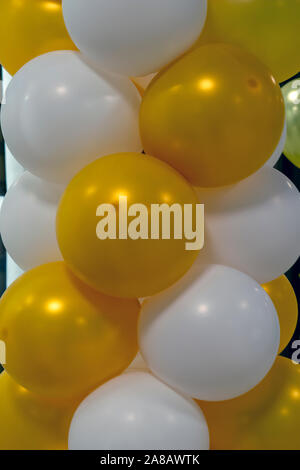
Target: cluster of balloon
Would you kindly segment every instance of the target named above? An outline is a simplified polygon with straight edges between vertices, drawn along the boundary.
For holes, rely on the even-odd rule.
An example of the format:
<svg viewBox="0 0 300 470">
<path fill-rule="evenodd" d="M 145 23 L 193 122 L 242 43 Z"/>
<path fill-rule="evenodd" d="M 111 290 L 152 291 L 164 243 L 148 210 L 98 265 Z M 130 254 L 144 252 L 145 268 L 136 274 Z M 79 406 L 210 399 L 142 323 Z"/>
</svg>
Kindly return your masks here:
<svg viewBox="0 0 300 470">
<path fill-rule="evenodd" d="M 211 447 L 217 449 L 300 448 L 296 440 L 300 400 L 299 366 L 277 356 L 291 340 L 297 322 L 298 308 L 294 290 L 284 274 L 297 259 L 300 230 L 300 195 L 291 181 L 272 167 L 283 151 L 297 165 L 300 153 L 298 136 L 300 88 L 297 80 L 284 87 L 284 98 L 278 83 L 298 72 L 299 24 L 300 0 L 263 2 L 256 0 L 188 0 L 23 0 L 0 0 L 0 12 L 4 25 L 0 33 L 0 62 L 13 75 L 1 113 L 1 125 L 8 148 L 26 170 L 7 192 L 0 211 L 0 231 L 8 253 L 25 272 L 7 289 L 0 302 L 0 340 L 6 351 L 5 373 L 0 376 L 0 449 L 207 449 Z M 196 242 L 197 231 L 186 215 L 198 215 L 199 203 L 205 204 L 205 247 Z M 159 222 L 155 226 L 152 208 L 156 207 Z"/>
</svg>

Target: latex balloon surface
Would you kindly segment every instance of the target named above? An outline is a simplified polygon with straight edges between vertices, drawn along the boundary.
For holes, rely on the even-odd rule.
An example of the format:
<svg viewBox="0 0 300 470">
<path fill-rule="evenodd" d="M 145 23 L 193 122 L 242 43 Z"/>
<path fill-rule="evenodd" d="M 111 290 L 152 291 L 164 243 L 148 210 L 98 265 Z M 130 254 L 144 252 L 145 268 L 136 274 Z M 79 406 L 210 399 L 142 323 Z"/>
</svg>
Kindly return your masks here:
<svg viewBox="0 0 300 470">
<path fill-rule="evenodd" d="M 293 363 L 289 358 L 278 357 L 272 369 L 265 379 L 254 389 L 241 397 L 225 402 L 198 402 L 207 419 L 211 438 L 211 448 L 217 450 L 300 450 L 299 433 L 300 405 L 300 365 Z"/>
<path fill-rule="evenodd" d="M 0 394 L 1 398 L 0 403 L 0 450 L 67 450 L 68 431 L 72 416 L 76 408 L 77 404 L 73 403 L 65 404 L 55 404 L 44 401 L 39 396 L 32 393 L 16 383 L 9 377 L 7 373 L 3 372 L 0 377 Z"/>
<path fill-rule="evenodd" d="M 216 187 L 235 183 L 247 177 L 258 170 L 272 155 L 280 139 L 284 125 L 284 105 L 281 91 L 268 69 L 253 56 L 241 49 L 230 45 L 214 44 L 196 48 L 159 73 L 149 86 L 143 98 L 140 113 L 140 127 L 143 146 L 146 152 L 165 161 L 182 173 L 193 185 L 201 187 Z"/>
<path fill-rule="evenodd" d="M 201 411 L 193 401 L 180 395 L 148 373 L 142 372 L 130 372 L 114 379 L 99 388 L 86 398 L 76 411 L 71 424 L 69 438 L 69 450 L 100 450 L 104 449 L 145 450 L 152 449 L 163 450 L 167 449 L 178 450 L 209 450 L 209 436 L 206 423 Z"/>
<path fill-rule="evenodd" d="M 299 61 L 300 39 L 299 33 L 300 25 L 300 0 L 229 0 L 208 0 L 208 13 L 206 26 L 200 39 L 200 43 L 217 42 L 232 43 L 244 48 L 258 57 L 265 65 L 269 67 L 278 82 L 284 81 L 299 72 Z"/>
<path fill-rule="evenodd" d="M 6 370 L 16 381 L 31 390 L 42 395 L 60 399 L 83 396 L 100 384 L 121 372 L 131 363 L 137 352 L 137 321 L 139 310 L 138 300 L 124 300 L 107 297 L 91 289 L 71 274 L 63 262 L 43 265 L 24 274 L 7 289 L 0 302 L 0 339 L 6 343 Z"/>
<path fill-rule="evenodd" d="M 64 190 L 64 186 L 46 182 L 36 177 L 28 172 L 25 172 L 8 190 L 1 206 L 0 217 L 0 229 L 2 240 L 8 253 L 13 259 L 24 271 L 45 263 L 62 260 L 62 257 L 57 244 L 55 226 L 56 213 L 58 204 Z"/>
<path fill-rule="evenodd" d="M 114 76 L 92 69 L 79 52 L 59 51 L 40 56 L 24 66 L 12 79 L 6 92 L 6 103 L 2 108 L 1 117 L 2 129 L 7 145 L 16 159 L 27 169 L 41 178 L 56 182 L 68 182 L 79 171 L 89 163 L 106 154 L 122 151 L 142 151 L 139 133 L 138 116 L 140 104 L 140 95 L 129 78 Z"/>
<path fill-rule="evenodd" d="M 292 338 L 296 328 L 298 320 L 298 304 L 296 295 L 291 284 L 285 275 L 283 275 L 278 278 L 262 286 L 268 294 L 273 302 L 279 317 L 280 327 L 280 343 L 279 352 L 283 351 Z"/>
<path fill-rule="evenodd" d="M 76 47 L 70 38 L 66 29 L 63 18 L 61 0 L 0 0 L 0 16 L 3 23 L 0 32 L 0 63 L 11 75 L 15 74 L 23 65 L 39 55 L 56 50 L 75 50 Z"/>
<path fill-rule="evenodd" d="M 198 190 L 199 201 L 205 204 L 205 245 L 198 258 L 198 263 L 218 263 L 231 266 L 249 275 L 261 284 L 276 279 L 290 269 L 297 260 L 299 253 L 300 225 L 300 201 L 299 192 L 292 182 L 283 174 L 275 169 L 266 166 L 256 174 L 231 187 L 208 191 Z"/>
<path fill-rule="evenodd" d="M 207 0 L 190 0 L 186 2 L 179 0 L 137 0 L 63 0 L 63 12 L 66 25 L 73 40 L 79 49 L 88 57 L 105 70 L 131 76 L 142 76 L 157 71 L 187 50 L 198 38 L 202 30 L 206 17 Z"/>
<path fill-rule="evenodd" d="M 170 206 L 177 203 L 182 211 L 184 204 L 189 204 L 192 209 L 196 208 L 197 196 L 193 189 L 180 174 L 164 163 L 152 157 L 133 153 L 124 153 L 107 156 L 98 160 L 81 171 L 71 182 L 67 188 L 60 203 L 57 214 L 57 236 L 60 249 L 65 260 L 71 269 L 86 282 L 102 292 L 119 297 L 144 297 L 160 291 L 174 283 L 188 270 L 195 260 L 199 251 L 186 249 L 186 241 L 183 236 L 177 240 L 173 234 L 175 223 L 170 219 L 170 237 L 163 238 L 160 223 L 155 236 L 153 232 L 152 217 L 152 205 L 163 204 Z"/>
<path fill-rule="evenodd" d="M 285 103 L 286 110 L 287 126 L 287 137 L 286 144 L 284 149 L 284 153 L 287 158 L 295 165 L 300 169 L 300 79 L 296 79 L 286 84 L 282 89 L 283 94 Z"/>
<path fill-rule="evenodd" d="M 158 295 L 143 301 L 139 326 L 139 338 L 140 350 L 150 370 L 159 378 L 172 387 L 189 396 L 210 401 L 226 400 L 243 394 L 258 384 L 265 376 L 273 364 L 278 351 L 280 333 L 278 319 L 274 306 L 265 291 L 253 280 L 245 274 L 228 267 L 217 265 L 200 267 L 195 266 L 176 284 Z"/>
</svg>

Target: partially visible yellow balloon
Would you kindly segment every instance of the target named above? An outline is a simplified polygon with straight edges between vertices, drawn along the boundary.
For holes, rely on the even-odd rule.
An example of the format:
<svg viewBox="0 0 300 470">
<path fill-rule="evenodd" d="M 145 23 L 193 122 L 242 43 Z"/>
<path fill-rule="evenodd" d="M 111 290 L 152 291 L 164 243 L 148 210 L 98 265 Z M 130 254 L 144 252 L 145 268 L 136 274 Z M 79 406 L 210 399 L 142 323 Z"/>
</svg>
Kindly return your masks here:
<svg viewBox="0 0 300 470">
<path fill-rule="evenodd" d="M 300 0 L 208 0 L 208 13 L 206 25 L 200 39 L 200 44 L 211 42 L 218 42 L 231 43 L 242 47 L 254 54 L 271 70 L 278 82 L 284 81 L 296 74 L 300 69 L 299 53 L 300 49 Z"/>
<path fill-rule="evenodd" d="M 273 302 L 278 314 L 280 325 L 280 341 L 279 352 L 283 351 L 284 349 L 289 343 L 293 335 L 297 325 L 298 319 L 298 304 L 296 296 L 292 286 L 286 276 L 282 275 L 282 276 L 262 286 L 268 294 Z"/>
<path fill-rule="evenodd" d="M 232 45 L 213 44 L 194 49 L 158 74 L 147 89 L 143 98 L 140 113 L 140 127 L 143 146 L 147 153 L 165 161 L 182 173 L 194 186 L 207 187 L 215 187 L 233 184 L 247 177 L 258 170 L 271 157 L 279 142 L 283 131 L 285 114 L 282 93 L 268 69 L 252 55 Z"/>
<path fill-rule="evenodd" d="M 25 273 L 12 284 L 4 294 L 0 302 L 0 339 L 6 343 L 6 360 L 5 369 L 19 384 L 40 395 L 51 398 L 62 399 L 81 397 L 112 377 L 122 372 L 131 363 L 137 352 L 137 324 L 140 307 L 138 300 L 123 300 L 105 296 L 90 288 L 72 274 L 62 261 L 43 265 Z"/>
<path fill-rule="evenodd" d="M 185 204 L 189 204 L 194 214 L 198 201 L 195 191 L 182 176 L 173 169 L 159 160 L 149 156 L 136 153 L 121 153 L 103 157 L 84 168 L 69 184 L 61 200 L 57 214 L 57 237 L 61 252 L 68 266 L 83 280 L 105 294 L 120 297 L 148 297 L 172 285 L 189 269 L 197 257 L 199 250 L 187 250 L 183 230 L 181 238 L 175 239 L 172 220 L 176 219 L 170 214 L 170 237 L 162 238 L 161 223 L 155 239 L 152 235 L 151 205 L 167 205 L 167 215 L 169 206 L 176 204 L 183 216 Z M 103 238 L 97 234 L 98 224 L 107 224 Z M 102 204 L 108 205 L 116 213 L 108 215 L 108 210 Z M 133 235 L 129 235 L 131 224 L 136 228 Z M 111 235 L 105 235 L 109 229 Z M 139 208 L 143 206 L 144 212 Z"/>
<path fill-rule="evenodd" d="M 51 403 L 46 401 L 14 382 L 7 373 L 3 372 L 0 376 L 0 450 L 66 450 L 68 446 L 68 432 L 70 423 L 78 403 L 58 404 Z"/>
<path fill-rule="evenodd" d="M 37 56 L 45 53 L 57 50 L 77 50 L 69 36 L 64 23 L 62 12 L 62 4 L 61 0 L 0 0 L 0 15 L 1 19 L 0 38 L 0 63 L 10 74 L 14 74 L 26 63 Z"/>
<path fill-rule="evenodd" d="M 206 417 L 210 431 L 211 445 L 212 450 L 300 450 L 299 430 L 300 412 L 300 365 L 294 363 L 288 358 L 278 357 L 273 367 L 265 379 L 255 388 L 243 396 L 232 400 L 221 402 L 198 402 Z"/>
</svg>

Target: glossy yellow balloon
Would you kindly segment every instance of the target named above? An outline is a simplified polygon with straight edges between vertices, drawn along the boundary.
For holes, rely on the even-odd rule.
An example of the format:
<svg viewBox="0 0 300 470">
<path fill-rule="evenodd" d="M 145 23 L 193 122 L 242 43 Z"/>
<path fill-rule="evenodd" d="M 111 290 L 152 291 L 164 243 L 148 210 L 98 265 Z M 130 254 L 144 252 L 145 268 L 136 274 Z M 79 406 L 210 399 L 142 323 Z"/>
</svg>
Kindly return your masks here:
<svg viewBox="0 0 300 470">
<path fill-rule="evenodd" d="M 143 98 L 140 115 L 140 126 L 143 145 L 146 152 L 167 162 L 179 171 L 195 186 L 214 187 L 233 184 L 247 177 L 259 169 L 272 155 L 281 137 L 284 124 L 284 104 L 282 95 L 279 87 L 270 73 L 256 58 L 243 50 L 231 45 L 215 44 L 196 48 L 161 72 L 152 81 Z"/>
<path fill-rule="evenodd" d="M 259 59 L 269 67 L 278 82 L 284 81 L 296 74 L 300 68 L 299 54 L 300 48 L 300 0 L 208 0 L 208 13 L 206 25 L 199 43 L 216 42 L 223 42 L 232 43 L 242 47 L 256 55 Z"/>
<path fill-rule="evenodd" d="M 280 324 L 280 341 L 279 352 L 283 351 L 290 341 L 296 328 L 298 320 L 298 304 L 296 296 L 292 286 L 286 276 L 282 275 L 282 276 L 262 286 L 271 298 L 277 311 Z"/>
<path fill-rule="evenodd" d="M 300 365 L 294 363 L 288 358 L 278 357 L 273 367 L 267 376 L 255 389 L 236 399 L 223 402 L 198 402 L 206 417 L 210 431 L 211 443 L 211 448 L 215 450 L 300 450 L 299 430 L 300 410 Z"/>
<path fill-rule="evenodd" d="M 3 372 L 0 376 L 0 450 L 66 450 L 68 446 L 68 432 L 70 423 L 78 403 L 56 404 L 46 401 L 19 385 L 11 379 L 7 373 Z"/>
<path fill-rule="evenodd" d="M 103 382 L 120 373 L 130 364 L 137 352 L 137 323 L 140 306 L 138 300 L 123 300 L 104 296 L 84 284 L 71 273 L 62 261 L 43 265 L 25 273 L 12 284 L 4 294 L 0 302 L 0 339 L 6 343 L 6 360 L 5 369 L 17 382 L 32 391 L 46 397 L 60 399 L 81 397 Z"/>
<path fill-rule="evenodd" d="M 199 251 L 187 251 L 185 239 L 173 239 L 171 226 L 170 239 L 162 239 L 160 230 L 159 239 L 153 239 L 151 233 L 151 204 L 179 204 L 182 208 L 184 204 L 191 204 L 194 208 L 198 202 L 194 189 L 187 183 L 185 179 L 169 166 L 155 158 L 136 153 L 122 153 L 104 157 L 87 166 L 71 181 L 63 196 L 57 212 L 57 234 L 59 246 L 65 260 L 71 269 L 85 281 L 106 294 L 121 297 L 144 297 L 149 296 L 168 287 L 175 282 L 188 270 L 195 260 Z M 128 235 L 130 223 L 136 218 L 129 215 L 127 226 L 124 230 L 124 240 L 119 237 L 119 216 L 125 212 L 119 209 L 119 198 L 125 196 L 128 210 L 135 204 L 143 204 L 147 209 L 146 220 L 148 224 L 147 239 L 141 238 L 133 239 Z M 97 208 L 103 204 L 110 204 L 116 208 L 116 239 L 98 239 L 95 228 L 105 217 L 96 216 Z"/>
<path fill-rule="evenodd" d="M 10 74 L 14 74 L 26 63 L 37 56 L 45 53 L 57 50 L 75 50 L 76 48 L 69 36 L 65 27 L 62 12 L 62 4 L 61 0 L 0 0 L 0 15 L 2 24 L 0 30 L 0 63 Z"/>
</svg>

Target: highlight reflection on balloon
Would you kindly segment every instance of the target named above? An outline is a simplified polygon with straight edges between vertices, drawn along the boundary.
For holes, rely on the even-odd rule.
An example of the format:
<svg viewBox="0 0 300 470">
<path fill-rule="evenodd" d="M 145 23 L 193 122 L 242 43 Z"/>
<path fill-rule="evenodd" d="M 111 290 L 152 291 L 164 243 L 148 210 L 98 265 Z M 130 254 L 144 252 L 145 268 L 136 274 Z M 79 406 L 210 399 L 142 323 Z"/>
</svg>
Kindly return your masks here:
<svg viewBox="0 0 300 470">
<path fill-rule="evenodd" d="M 71 402 L 66 404 L 62 404 L 47 402 L 37 395 L 34 394 L 16 383 L 12 379 L 7 373 L 3 372 L 0 376 L 0 450 L 66 450 L 68 445 L 68 431 L 72 416 L 78 403 Z"/>
<path fill-rule="evenodd" d="M 296 166 L 300 169 L 300 79 L 296 79 L 286 84 L 282 89 L 283 94 L 285 103 L 287 124 L 287 138 L 285 146 L 284 151 L 285 156 Z"/>
<path fill-rule="evenodd" d="M 196 48 L 159 73 L 150 84 L 143 97 L 140 113 L 140 127 L 143 146 L 147 153 L 165 161 L 175 168 L 195 186 L 204 187 L 215 187 L 233 184 L 247 177 L 264 165 L 274 152 L 281 138 L 284 127 L 284 105 L 281 91 L 268 69 L 252 55 L 232 45 L 213 44 Z"/>
<path fill-rule="evenodd" d="M 0 339 L 6 343 L 6 360 L 5 369 L 21 385 L 38 394 L 57 399 L 62 399 L 83 396 L 100 384 L 120 373 L 131 363 L 137 352 L 137 323 L 140 306 L 137 300 L 118 299 L 106 296 L 97 292 L 81 282 L 69 271 L 63 262 L 44 264 L 25 273 L 6 290 L 0 302 Z"/>
<path fill-rule="evenodd" d="M 278 278 L 262 286 L 268 294 L 273 302 L 279 317 L 280 329 L 280 341 L 279 352 L 283 351 L 290 341 L 297 325 L 298 317 L 298 305 L 296 295 L 291 284 L 285 275 L 283 275 Z"/>
<path fill-rule="evenodd" d="M 200 43 L 215 42 L 231 43 L 237 45 L 254 54 L 267 66 L 268 66 L 278 82 L 284 81 L 296 74 L 299 70 L 299 61 L 300 39 L 299 31 L 300 27 L 300 0 L 208 0 L 208 15 L 204 31 L 200 38 Z"/>
<path fill-rule="evenodd" d="M 257 387 L 241 397 L 225 402 L 198 402 L 207 420 L 210 431 L 211 441 L 211 448 L 215 450 L 300 450 L 299 431 L 300 409 L 300 365 L 294 363 L 289 359 L 282 357 L 278 357 L 273 367 L 268 375 Z"/>
<path fill-rule="evenodd" d="M 63 20 L 61 0 L 23 0 L 19 1 L 11 0 L 0 0 L 0 14 L 2 23 L 0 31 L 0 63 L 11 75 L 15 74 L 23 65 L 39 55 L 52 51 L 59 50 L 77 50 L 68 34 Z"/>
</svg>

